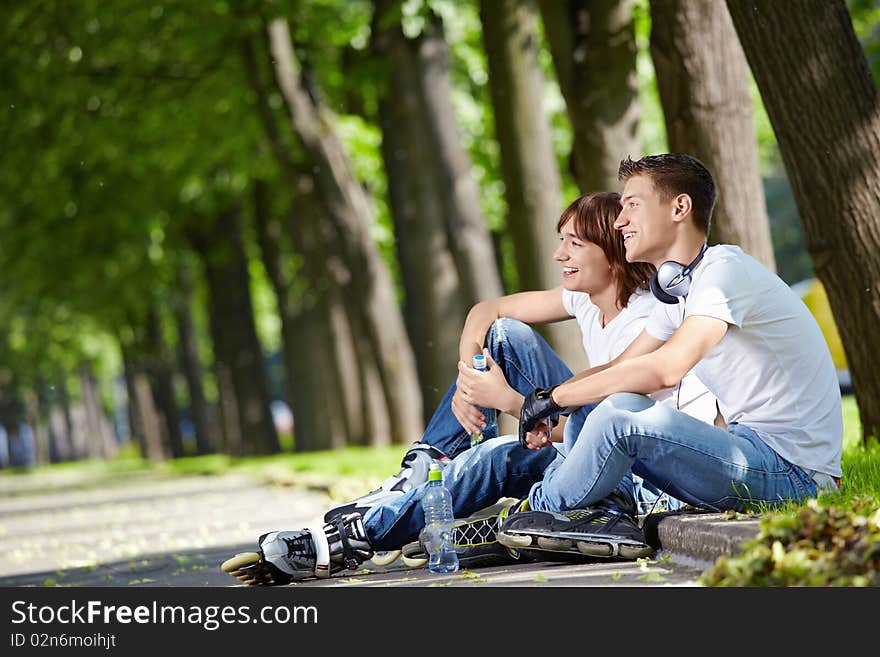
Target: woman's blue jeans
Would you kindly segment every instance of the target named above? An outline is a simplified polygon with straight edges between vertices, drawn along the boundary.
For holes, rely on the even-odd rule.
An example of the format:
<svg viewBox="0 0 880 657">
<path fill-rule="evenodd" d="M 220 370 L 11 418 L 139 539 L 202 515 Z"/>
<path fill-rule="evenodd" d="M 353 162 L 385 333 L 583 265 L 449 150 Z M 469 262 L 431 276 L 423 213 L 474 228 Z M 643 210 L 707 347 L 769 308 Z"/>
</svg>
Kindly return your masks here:
<svg viewBox="0 0 880 657">
<path fill-rule="evenodd" d="M 474 449 L 470 449 L 470 437 L 460 425 L 451 410 L 451 401 L 456 389 L 453 382 L 428 424 L 421 442 L 435 446 L 454 460 L 444 470 L 444 480 L 453 495 L 455 517 L 463 517 L 492 504 L 502 497 L 524 497 L 534 483 L 541 480 L 547 467 L 557 458 L 558 452 L 552 448 L 535 451 L 521 448 L 516 437 L 495 438 L 494 433 L 487 431 L 483 442 Z M 521 394 L 526 395 L 538 387 L 551 387 L 572 377 L 571 371 L 539 334 L 522 322 L 506 318 L 495 321 L 486 335 L 486 346 L 510 385 Z M 424 523 L 420 502 L 421 486 L 401 496 L 373 507 L 365 516 L 365 525 L 375 549 L 394 549 L 416 538 Z M 621 487 L 630 493 L 635 479 L 637 493 L 633 495 L 641 505 L 649 506 L 661 493 L 650 485 L 627 473 Z"/>
</svg>

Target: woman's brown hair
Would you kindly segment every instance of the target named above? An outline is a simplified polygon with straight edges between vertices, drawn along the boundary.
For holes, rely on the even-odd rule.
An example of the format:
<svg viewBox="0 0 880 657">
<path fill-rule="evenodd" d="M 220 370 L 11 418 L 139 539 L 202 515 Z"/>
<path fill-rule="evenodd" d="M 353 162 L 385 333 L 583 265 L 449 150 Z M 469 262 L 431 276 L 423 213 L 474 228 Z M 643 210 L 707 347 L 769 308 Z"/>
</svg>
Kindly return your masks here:
<svg viewBox="0 0 880 657">
<path fill-rule="evenodd" d="M 653 265 L 646 263 L 627 263 L 622 234 L 612 226 L 620 211 L 620 194 L 613 192 L 602 192 L 583 196 L 575 200 L 562 212 L 557 227 L 558 232 L 571 220 L 574 233 L 582 240 L 598 245 L 602 250 L 611 267 L 613 279 L 618 288 L 617 302 L 620 308 L 625 308 L 632 294 L 639 288 L 648 290 L 648 281 L 655 271 Z"/>
</svg>

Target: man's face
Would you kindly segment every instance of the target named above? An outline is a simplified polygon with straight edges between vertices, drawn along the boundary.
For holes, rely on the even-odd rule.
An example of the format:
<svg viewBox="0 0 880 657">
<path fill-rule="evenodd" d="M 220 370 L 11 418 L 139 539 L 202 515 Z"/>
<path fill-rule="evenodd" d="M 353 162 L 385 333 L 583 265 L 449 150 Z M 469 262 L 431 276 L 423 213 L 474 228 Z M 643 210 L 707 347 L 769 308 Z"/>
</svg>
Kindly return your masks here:
<svg viewBox="0 0 880 657">
<path fill-rule="evenodd" d="M 627 262 L 649 262 L 658 265 L 662 262 L 674 235 L 673 226 L 673 201 L 663 202 L 654 187 L 650 177 L 643 175 L 630 177 L 625 183 L 621 198 L 621 210 L 614 225 L 623 235 Z"/>
<path fill-rule="evenodd" d="M 570 220 L 560 229 L 560 243 L 554 253 L 554 257 L 562 266 L 562 284 L 568 290 L 596 294 L 612 283 L 612 277 L 609 263 L 601 247 L 596 244 L 579 238 L 574 231 L 574 222 Z"/>
</svg>

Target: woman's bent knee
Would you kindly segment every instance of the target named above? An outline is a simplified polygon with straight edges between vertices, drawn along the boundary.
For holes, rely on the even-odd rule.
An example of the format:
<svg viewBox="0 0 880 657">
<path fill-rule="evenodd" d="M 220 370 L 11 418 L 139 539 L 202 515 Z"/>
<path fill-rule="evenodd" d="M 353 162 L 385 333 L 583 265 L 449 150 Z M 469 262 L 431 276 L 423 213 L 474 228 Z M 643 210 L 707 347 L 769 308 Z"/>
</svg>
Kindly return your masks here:
<svg viewBox="0 0 880 657">
<path fill-rule="evenodd" d="M 507 342 L 515 342 L 533 340 L 535 335 L 534 330 L 528 325 L 518 320 L 509 318 L 499 318 L 493 322 L 487 334 L 487 343 L 496 342 L 496 343 Z"/>
</svg>

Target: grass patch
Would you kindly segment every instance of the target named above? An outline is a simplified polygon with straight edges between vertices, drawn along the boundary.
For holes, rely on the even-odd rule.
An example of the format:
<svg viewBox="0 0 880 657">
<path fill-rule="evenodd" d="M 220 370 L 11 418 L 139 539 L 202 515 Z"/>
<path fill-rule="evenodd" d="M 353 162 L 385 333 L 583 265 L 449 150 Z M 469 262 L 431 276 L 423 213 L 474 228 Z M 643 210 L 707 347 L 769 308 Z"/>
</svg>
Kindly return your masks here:
<svg viewBox="0 0 880 657">
<path fill-rule="evenodd" d="M 236 458 L 220 454 L 186 457 L 153 463 L 138 456 L 126 445 L 114 458 L 106 461 L 92 460 L 1 470 L 0 477 L 9 481 L 24 475 L 37 475 L 55 483 L 79 482 L 83 485 L 95 485 L 105 480 L 143 473 L 163 476 L 210 475 L 241 473 L 283 482 L 285 473 L 294 480 L 297 473 L 306 473 L 331 480 L 367 480 L 373 484 L 398 470 L 406 445 L 393 445 L 385 447 L 351 447 L 335 450 L 301 453 L 284 453 L 268 456 Z"/>
<path fill-rule="evenodd" d="M 819 501 L 824 505 L 846 505 L 858 498 L 866 498 L 876 504 L 880 503 L 880 444 L 875 440 L 869 441 L 868 445 L 862 445 L 862 429 L 857 406 L 853 396 L 845 396 L 843 400 L 844 437 L 842 459 L 843 476 L 841 480 L 841 488 L 838 492 L 820 494 Z"/>
</svg>

